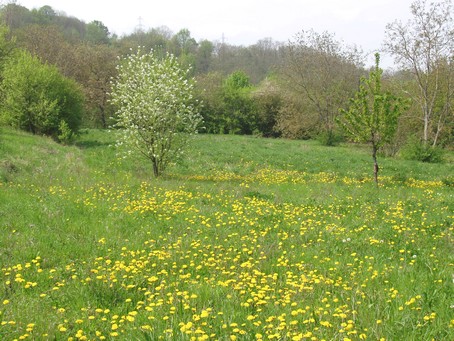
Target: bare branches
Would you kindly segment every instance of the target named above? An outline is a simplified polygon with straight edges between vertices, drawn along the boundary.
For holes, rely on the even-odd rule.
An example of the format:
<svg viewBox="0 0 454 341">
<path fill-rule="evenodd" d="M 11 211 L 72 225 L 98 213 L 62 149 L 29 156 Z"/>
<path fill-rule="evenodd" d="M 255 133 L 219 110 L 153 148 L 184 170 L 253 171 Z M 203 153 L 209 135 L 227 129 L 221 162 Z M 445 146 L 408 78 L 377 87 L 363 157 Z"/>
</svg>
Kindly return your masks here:
<svg viewBox="0 0 454 341">
<path fill-rule="evenodd" d="M 413 16 L 404 26 L 399 20 L 387 25 L 386 32 L 385 50 L 393 55 L 397 64 L 402 68 L 411 71 L 420 91 L 416 97 L 421 107 L 421 117 L 424 123 L 423 128 L 423 141 L 427 144 L 431 139 L 434 146 L 439 135 L 444 126 L 440 117 L 444 112 L 437 103 L 440 98 L 447 98 L 442 94 L 452 87 L 452 74 L 453 64 L 452 57 L 454 53 L 454 24 L 452 16 L 452 0 L 447 0 L 428 4 L 426 0 L 417 0 L 411 6 L 411 12 Z M 440 73 L 440 65 L 447 62 L 449 67 Z M 446 106 L 441 104 L 441 108 Z"/>
<path fill-rule="evenodd" d="M 347 99 L 352 96 L 357 87 L 363 56 L 357 48 L 346 47 L 342 42 L 336 40 L 334 36 L 328 32 L 318 33 L 312 31 L 303 31 L 296 36 L 294 41 L 289 43 L 285 50 L 285 61 L 281 71 L 288 85 L 290 92 L 302 98 L 305 103 L 304 114 L 308 117 L 315 117 L 319 127 L 319 133 L 333 134 L 335 127 L 335 121 L 339 108 L 347 106 Z M 307 124 L 314 124 L 313 121 Z"/>
</svg>

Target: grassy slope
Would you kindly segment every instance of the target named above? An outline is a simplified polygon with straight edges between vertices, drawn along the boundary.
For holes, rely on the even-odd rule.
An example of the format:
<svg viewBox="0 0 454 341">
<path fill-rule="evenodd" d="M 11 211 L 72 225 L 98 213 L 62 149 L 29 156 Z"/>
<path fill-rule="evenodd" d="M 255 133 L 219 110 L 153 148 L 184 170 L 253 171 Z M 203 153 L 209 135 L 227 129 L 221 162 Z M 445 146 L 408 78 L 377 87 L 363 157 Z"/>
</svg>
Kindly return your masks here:
<svg viewBox="0 0 454 341">
<path fill-rule="evenodd" d="M 0 339 L 13 339 L 25 335 L 63 339 L 80 335 L 80 330 L 92 340 L 97 334 L 106 336 L 181 339 L 212 334 L 214 339 L 233 335 L 245 339 L 255 339 L 256 334 L 297 340 L 308 332 L 319 339 L 396 338 L 421 340 L 454 338 L 452 317 L 453 275 L 452 216 L 454 204 L 452 187 L 445 185 L 452 180 L 453 164 L 432 165 L 392 159 L 382 159 L 382 186 L 377 190 L 371 180 L 372 167 L 367 149 L 349 146 L 326 148 L 312 142 L 261 139 L 249 137 L 201 135 L 195 140 L 186 158 L 170 169 L 166 177 L 153 181 L 148 164 L 142 160 L 118 161 L 111 146 L 112 136 L 107 132 L 91 131 L 81 136 L 75 147 L 60 146 L 47 139 L 3 129 L 0 134 L 0 296 Z M 210 321 L 204 324 L 194 317 L 209 308 Z M 190 322 L 202 332 L 193 335 L 180 324 Z M 260 290 L 265 292 L 262 305 L 251 304 Z M 131 269 L 113 268 L 106 260 L 118 261 Z M 176 298 L 185 309 L 167 300 L 176 292 L 182 293 Z M 140 253 L 145 267 L 136 265 Z M 184 298 L 187 293 L 198 298 Z"/>
</svg>

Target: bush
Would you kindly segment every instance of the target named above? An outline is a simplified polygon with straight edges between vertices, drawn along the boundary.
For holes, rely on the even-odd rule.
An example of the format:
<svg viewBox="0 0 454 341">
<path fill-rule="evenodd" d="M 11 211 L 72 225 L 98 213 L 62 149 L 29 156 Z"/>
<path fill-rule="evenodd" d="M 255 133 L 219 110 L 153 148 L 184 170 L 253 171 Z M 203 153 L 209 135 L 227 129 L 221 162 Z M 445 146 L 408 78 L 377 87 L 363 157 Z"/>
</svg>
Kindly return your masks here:
<svg viewBox="0 0 454 341">
<path fill-rule="evenodd" d="M 73 139 L 75 134 L 74 133 L 70 128 L 67 122 L 63 120 L 62 119 L 59 125 L 59 133 L 57 136 L 58 141 L 64 144 L 69 144 L 71 143 Z"/>
<path fill-rule="evenodd" d="M 15 57 L 10 60 L 3 73 L 2 88 L 3 95 L 0 116 L 2 122 L 14 127 L 36 134 L 47 135 L 59 140 L 62 133 L 62 121 L 66 122 L 64 129 L 73 133 L 77 132 L 81 124 L 84 98 L 82 92 L 76 82 L 63 76 L 56 67 L 42 63 L 26 51 L 20 51 Z M 67 131 L 63 133 L 68 136 Z"/>
<path fill-rule="evenodd" d="M 320 133 L 317 137 L 317 139 L 322 145 L 327 146 L 337 146 L 343 139 L 342 135 L 337 133 L 333 131 L 325 131 Z"/>
<path fill-rule="evenodd" d="M 443 150 L 438 147 L 434 147 L 428 144 L 424 144 L 423 142 L 418 140 L 414 138 L 411 138 L 404 147 L 401 152 L 403 158 L 405 159 L 418 161 L 430 163 L 443 163 Z"/>
</svg>

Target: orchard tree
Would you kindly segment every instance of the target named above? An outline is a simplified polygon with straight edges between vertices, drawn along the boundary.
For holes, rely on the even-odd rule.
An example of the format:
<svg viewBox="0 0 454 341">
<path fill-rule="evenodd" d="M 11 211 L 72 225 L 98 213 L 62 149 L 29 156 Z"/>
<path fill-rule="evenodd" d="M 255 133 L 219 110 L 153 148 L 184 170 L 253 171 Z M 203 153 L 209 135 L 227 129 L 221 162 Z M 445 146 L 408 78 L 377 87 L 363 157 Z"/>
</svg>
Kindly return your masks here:
<svg viewBox="0 0 454 341">
<path fill-rule="evenodd" d="M 441 132 L 445 127 L 445 123 L 452 114 L 450 101 L 454 95 L 453 59 L 454 53 L 454 32 L 453 9 L 451 0 L 445 0 L 428 4 L 426 0 L 417 0 L 411 6 L 412 18 L 406 23 L 395 21 L 387 26 L 386 31 L 385 49 L 394 56 L 397 63 L 402 69 L 410 71 L 418 86 L 418 91 L 409 93 L 413 100 L 420 108 L 420 118 L 422 122 L 422 140 L 425 146 L 436 146 Z M 440 103 L 440 99 L 444 99 L 444 103 Z"/>
<path fill-rule="evenodd" d="M 377 160 L 377 152 L 384 144 L 391 141 L 397 129 L 398 119 L 406 105 L 403 99 L 395 96 L 388 92 L 383 91 L 381 87 L 383 70 L 379 66 L 379 54 L 375 54 L 375 66 L 374 70 L 370 72 L 368 79 L 362 77 L 360 88 L 352 100 L 348 111 L 341 110 L 343 117 L 340 119 L 347 133 L 352 136 L 356 142 L 367 143 L 371 145 L 372 149 L 372 156 L 374 163 L 374 179 L 378 185 L 378 174 L 379 168 Z"/>
<path fill-rule="evenodd" d="M 196 133 L 201 120 L 197 104 L 193 96 L 194 80 L 188 78 L 189 70 L 182 69 L 174 55 L 168 54 L 162 59 L 157 58 L 152 51 L 144 53 L 140 47 L 137 52 L 127 56 L 117 65 L 118 75 L 114 80 L 110 94 L 112 104 L 117 108 L 115 128 L 119 128 L 118 146 L 125 145 L 127 154 L 138 153 L 151 161 L 155 178 L 159 176 L 170 162 L 175 160 L 182 152 L 187 143 L 190 136 Z"/>
</svg>

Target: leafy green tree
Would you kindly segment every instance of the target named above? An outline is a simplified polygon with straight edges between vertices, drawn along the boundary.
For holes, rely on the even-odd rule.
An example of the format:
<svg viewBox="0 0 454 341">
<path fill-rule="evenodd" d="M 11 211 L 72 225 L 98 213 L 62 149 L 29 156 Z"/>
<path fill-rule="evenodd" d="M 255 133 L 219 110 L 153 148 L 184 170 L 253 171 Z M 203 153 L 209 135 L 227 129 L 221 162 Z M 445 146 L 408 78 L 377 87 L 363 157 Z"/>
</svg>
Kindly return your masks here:
<svg viewBox="0 0 454 341">
<path fill-rule="evenodd" d="M 110 33 L 107 27 L 100 21 L 94 20 L 86 25 L 85 40 L 91 43 L 96 44 L 108 44 L 110 40 Z"/>
<path fill-rule="evenodd" d="M 195 71 L 200 74 L 201 73 L 206 73 L 209 71 L 212 61 L 213 57 L 214 47 L 213 43 L 207 40 L 204 40 L 199 43 L 195 60 Z"/>
<path fill-rule="evenodd" d="M 166 52 L 170 52 L 169 48 L 170 40 L 172 37 L 172 32 L 169 28 L 165 26 L 160 26 L 162 27 L 153 28 L 145 32 L 141 30 L 135 30 L 132 34 L 124 36 L 117 40 L 114 44 L 118 50 L 119 55 L 125 55 L 129 53 L 131 49 L 136 51 L 138 46 L 142 46 L 145 50 L 153 50 L 155 56 L 164 56 Z"/>
<path fill-rule="evenodd" d="M 174 51 L 173 51 L 176 56 L 192 54 L 194 53 L 197 47 L 197 43 L 194 38 L 191 37 L 191 32 L 187 29 L 181 29 L 180 31 L 173 36 L 171 40 L 173 44 Z"/>
<path fill-rule="evenodd" d="M 15 41 L 8 38 L 9 33 L 9 29 L 5 26 L 4 25 L 0 25 L 0 80 L 1 78 L 1 72 L 5 66 L 6 62 L 13 52 L 15 47 Z"/>
<path fill-rule="evenodd" d="M 1 121 L 14 127 L 28 131 L 34 134 L 44 134 L 58 139 L 63 126 L 66 131 L 65 136 L 68 136 L 68 130 L 75 134 L 80 127 L 84 100 L 82 92 L 77 84 L 72 80 L 64 77 L 55 66 L 43 64 L 38 59 L 26 51 L 19 51 L 9 62 L 3 73 L 1 88 L 2 94 Z"/>
<path fill-rule="evenodd" d="M 55 19 L 57 15 L 53 8 L 50 6 L 46 5 L 44 6 L 43 6 L 37 10 L 33 10 L 32 9 L 31 14 L 35 16 L 35 21 L 36 19 L 37 23 L 46 25 L 47 24 L 51 24 Z"/>
<path fill-rule="evenodd" d="M 118 66 L 118 75 L 114 80 L 110 95 L 112 103 L 117 109 L 116 116 L 118 121 L 115 125 L 119 130 L 118 146 L 125 145 L 127 154 L 138 153 L 152 162 L 154 176 L 158 177 L 165 170 L 166 166 L 182 153 L 190 136 L 196 133 L 201 120 L 193 95 L 194 79 L 188 79 L 189 70 L 185 70 L 181 68 L 175 56 L 168 53 L 164 59 L 159 59 L 152 52 L 144 53 L 140 48 L 137 53 L 125 57 Z"/>
<path fill-rule="evenodd" d="M 223 97 L 224 121 L 224 132 L 235 134 L 251 134 L 257 129 L 256 114 L 251 94 L 253 89 L 248 76 L 242 71 L 235 71 L 226 78 L 223 85 Z"/>
<path fill-rule="evenodd" d="M 374 179 L 378 185 L 378 174 L 379 168 L 377 160 L 377 152 L 384 144 L 391 141 L 396 131 L 399 117 L 407 105 L 402 98 L 395 96 L 389 92 L 382 91 L 382 75 L 383 71 L 379 66 L 380 57 L 378 53 L 375 56 L 375 66 L 374 70 L 370 72 L 368 79 L 362 77 L 359 91 L 355 95 L 348 110 L 340 110 L 343 115 L 341 121 L 346 131 L 356 142 L 367 143 L 371 145 L 372 149 L 372 156 L 374 163 Z"/>
</svg>

